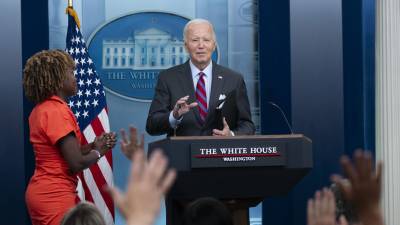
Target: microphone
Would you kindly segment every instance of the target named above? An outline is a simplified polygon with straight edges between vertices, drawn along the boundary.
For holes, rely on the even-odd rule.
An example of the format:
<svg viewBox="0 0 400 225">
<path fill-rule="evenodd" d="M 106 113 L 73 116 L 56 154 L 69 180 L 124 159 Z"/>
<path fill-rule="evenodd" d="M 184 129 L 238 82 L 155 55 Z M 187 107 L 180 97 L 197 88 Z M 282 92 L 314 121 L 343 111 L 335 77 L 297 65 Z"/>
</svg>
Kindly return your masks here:
<svg viewBox="0 0 400 225">
<path fill-rule="evenodd" d="M 288 128 L 289 128 L 290 132 L 290 134 L 294 134 L 293 130 L 283 110 L 278 105 L 271 101 L 268 102 L 268 103 L 278 109 L 285 121 Z"/>
</svg>

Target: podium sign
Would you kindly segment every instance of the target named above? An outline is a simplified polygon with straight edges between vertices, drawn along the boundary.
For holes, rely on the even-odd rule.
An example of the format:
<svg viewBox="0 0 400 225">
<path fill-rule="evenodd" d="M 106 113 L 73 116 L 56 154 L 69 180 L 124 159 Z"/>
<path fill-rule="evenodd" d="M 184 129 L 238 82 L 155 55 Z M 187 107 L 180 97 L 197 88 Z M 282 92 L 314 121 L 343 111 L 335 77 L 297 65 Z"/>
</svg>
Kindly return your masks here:
<svg viewBox="0 0 400 225">
<path fill-rule="evenodd" d="M 190 145 L 191 155 L 191 168 L 208 168 L 239 167 L 270 166 L 282 166 L 286 164 L 285 142 L 280 142 L 266 141 L 261 139 L 252 141 L 236 139 L 231 139 L 223 142 L 211 142 L 193 143 Z"/>
</svg>

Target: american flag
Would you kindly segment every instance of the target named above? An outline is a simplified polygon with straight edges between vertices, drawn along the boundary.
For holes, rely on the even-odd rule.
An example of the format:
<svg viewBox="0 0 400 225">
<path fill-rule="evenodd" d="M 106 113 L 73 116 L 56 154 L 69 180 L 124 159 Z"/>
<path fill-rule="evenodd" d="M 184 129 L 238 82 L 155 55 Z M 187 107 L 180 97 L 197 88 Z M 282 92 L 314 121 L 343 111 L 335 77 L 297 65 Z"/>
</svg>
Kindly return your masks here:
<svg viewBox="0 0 400 225">
<path fill-rule="evenodd" d="M 95 66 L 89 55 L 86 45 L 79 28 L 79 21 L 74 10 L 68 7 L 68 28 L 66 40 L 66 50 L 72 57 L 76 66 L 74 73 L 77 80 L 78 88 L 77 94 L 69 99 L 68 104 L 76 117 L 84 137 L 83 143 L 90 143 L 94 141 L 95 137 L 105 132 L 109 132 L 110 129 L 106 101 L 104 89 L 100 79 L 96 72 Z M 98 164 L 93 165 L 88 169 L 84 170 L 79 176 L 81 184 L 77 186 L 83 188 L 83 195 L 81 194 L 81 200 L 86 200 L 94 203 L 103 215 L 108 225 L 114 224 L 114 206 L 110 195 L 102 189 L 106 185 L 113 186 L 112 152 L 108 151 L 109 152 L 96 163 Z M 77 191 L 82 193 L 82 189 Z"/>
</svg>

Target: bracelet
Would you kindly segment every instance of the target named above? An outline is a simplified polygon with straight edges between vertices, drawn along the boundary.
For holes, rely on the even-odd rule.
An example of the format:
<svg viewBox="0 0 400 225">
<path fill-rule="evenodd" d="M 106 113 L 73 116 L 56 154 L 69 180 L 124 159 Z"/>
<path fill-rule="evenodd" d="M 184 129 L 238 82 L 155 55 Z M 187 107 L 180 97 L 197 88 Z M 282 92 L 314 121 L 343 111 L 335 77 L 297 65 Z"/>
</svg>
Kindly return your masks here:
<svg viewBox="0 0 400 225">
<path fill-rule="evenodd" d="M 97 156 L 97 160 L 99 160 L 102 156 L 98 150 L 92 150 L 89 152 L 95 152 Z"/>
</svg>

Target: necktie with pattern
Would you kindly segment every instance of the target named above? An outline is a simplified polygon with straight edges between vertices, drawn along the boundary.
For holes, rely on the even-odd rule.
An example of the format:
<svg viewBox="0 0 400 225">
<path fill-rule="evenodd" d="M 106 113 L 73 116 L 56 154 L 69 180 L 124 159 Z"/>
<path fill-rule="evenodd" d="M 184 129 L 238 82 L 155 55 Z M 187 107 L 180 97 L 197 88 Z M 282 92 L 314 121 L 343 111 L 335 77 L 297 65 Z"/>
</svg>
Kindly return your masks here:
<svg viewBox="0 0 400 225">
<path fill-rule="evenodd" d="M 208 109 L 207 108 L 207 97 L 204 77 L 206 75 L 202 72 L 200 72 L 199 75 L 199 79 L 196 86 L 196 100 L 198 104 L 201 121 L 204 124 L 207 114 Z"/>
</svg>

